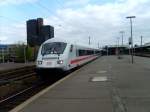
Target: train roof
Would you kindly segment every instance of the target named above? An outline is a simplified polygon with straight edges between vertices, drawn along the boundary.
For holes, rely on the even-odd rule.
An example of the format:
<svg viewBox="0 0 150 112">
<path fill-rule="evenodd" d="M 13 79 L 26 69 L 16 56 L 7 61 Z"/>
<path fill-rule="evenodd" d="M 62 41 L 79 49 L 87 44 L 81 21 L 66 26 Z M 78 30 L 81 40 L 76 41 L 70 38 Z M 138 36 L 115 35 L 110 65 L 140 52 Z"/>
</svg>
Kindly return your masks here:
<svg viewBox="0 0 150 112">
<path fill-rule="evenodd" d="M 97 49 L 98 51 L 98 48 L 88 45 L 82 44 L 83 43 L 78 43 L 67 40 L 60 38 L 55 38 L 57 37 L 49 39 L 43 43 L 56 42 L 62 42 L 71 44 L 76 45 L 80 47 L 83 47 L 93 49 Z"/>
<path fill-rule="evenodd" d="M 70 42 L 61 38 L 53 38 L 49 39 L 43 43 L 55 42 L 61 42 L 68 43 Z"/>
</svg>

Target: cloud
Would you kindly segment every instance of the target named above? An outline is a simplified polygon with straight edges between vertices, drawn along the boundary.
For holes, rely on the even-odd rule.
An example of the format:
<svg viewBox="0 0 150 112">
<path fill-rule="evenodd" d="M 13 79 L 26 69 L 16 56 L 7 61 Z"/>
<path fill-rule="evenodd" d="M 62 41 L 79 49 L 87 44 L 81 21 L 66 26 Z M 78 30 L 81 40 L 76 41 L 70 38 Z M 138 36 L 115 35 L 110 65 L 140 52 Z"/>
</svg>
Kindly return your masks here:
<svg viewBox="0 0 150 112">
<path fill-rule="evenodd" d="M 57 11 L 57 16 L 51 17 L 46 19 L 46 21 L 50 21 L 47 23 L 54 25 L 55 27 L 55 33 L 57 37 L 60 37 L 82 42 L 84 43 L 88 43 L 88 38 L 90 35 L 93 41 L 91 42 L 96 46 L 98 42 L 102 45 L 107 44 L 116 44 L 117 37 L 121 37 L 120 31 L 123 30 L 125 31 L 125 43 L 129 43 L 127 41 L 130 36 L 130 25 L 129 21 L 125 18 L 126 16 L 135 15 L 136 17 L 133 21 L 133 32 L 135 43 L 140 43 L 140 35 L 144 35 L 146 39 L 145 40 L 147 41 L 150 34 L 149 32 L 147 32 L 150 28 L 148 25 L 149 24 L 150 14 L 149 9 L 150 11 L 150 1 L 146 0 L 120 0 L 114 3 L 108 3 L 101 5 L 91 5 L 89 4 L 82 8 L 76 9 L 67 8 L 62 10 L 62 9 Z M 59 27 L 59 24 L 61 24 L 61 27 Z"/>
<path fill-rule="evenodd" d="M 1 27 L 0 32 L 0 37 L 1 43 L 4 43 L 8 44 L 13 43 L 17 43 L 19 41 L 26 42 L 26 25 L 21 23 L 16 23 L 9 25 L 9 27 L 5 26 Z"/>
<path fill-rule="evenodd" d="M 65 6 L 71 7 L 70 6 L 85 5 L 88 4 L 90 0 L 67 0 L 65 4 Z"/>
<path fill-rule="evenodd" d="M 1 36 L 0 40 L 1 38 L 0 43 L 1 45 L 1 40 L 2 42 L 7 40 L 9 38 L 5 36 Z"/>
<path fill-rule="evenodd" d="M 90 0 L 84 0 L 84 6 L 79 8 L 72 8 L 70 7 L 56 10 L 56 14 L 45 19 L 45 24 L 49 24 L 54 26 L 55 28 L 55 36 L 58 37 L 76 42 L 78 42 L 86 44 L 88 43 L 88 39 L 89 35 L 91 37 L 91 41 L 94 46 L 97 46 L 98 41 L 102 47 L 102 45 L 111 44 L 116 44 L 117 37 L 121 37 L 120 31 L 125 31 L 124 39 L 125 43 L 128 43 L 128 37 L 130 37 L 130 25 L 129 21 L 125 18 L 126 16 L 135 15 L 136 17 L 133 21 L 133 30 L 134 42 L 136 43 L 140 43 L 140 36 L 143 35 L 143 41 L 145 42 L 150 41 L 150 34 L 149 32 L 150 28 L 149 23 L 150 25 L 149 19 L 150 21 L 150 14 L 149 10 L 150 10 L 149 4 L 150 6 L 150 1 L 148 0 L 117 0 L 114 2 L 108 2 L 100 5 L 96 4 L 90 4 Z M 22 35 L 23 39 L 27 38 L 26 37 L 25 25 L 23 25 L 23 26 L 24 27 L 19 30 L 9 30 L 13 36 L 15 38 L 19 40 Z M 74 2 L 79 3 L 80 1 L 71 0 L 70 5 Z M 10 39 L 12 35 L 6 33 L 11 41 L 13 41 L 14 40 Z M 16 23 L 17 28 L 20 25 L 22 26 L 22 24 L 17 24 Z M 15 32 L 14 34 L 12 33 Z"/>
<path fill-rule="evenodd" d="M 16 5 L 28 3 L 30 2 L 31 3 L 38 1 L 36 0 L 0 0 L 0 6 L 5 5 L 11 5 L 9 4 L 14 5 Z"/>
</svg>

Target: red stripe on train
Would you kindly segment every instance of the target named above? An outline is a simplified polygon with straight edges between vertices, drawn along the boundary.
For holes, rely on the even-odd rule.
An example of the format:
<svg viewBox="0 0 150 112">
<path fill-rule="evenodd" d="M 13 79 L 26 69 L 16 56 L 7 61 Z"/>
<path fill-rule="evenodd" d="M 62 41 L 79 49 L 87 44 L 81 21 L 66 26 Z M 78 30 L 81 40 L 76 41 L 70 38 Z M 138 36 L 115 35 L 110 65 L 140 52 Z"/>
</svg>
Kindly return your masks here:
<svg viewBox="0 0 150 112">
<path fill-rule="evenodd" d="M 88 59 L 95 56 L 92 56 L 94 55 L 90 56 L 85 56 L 82 58 L 71 60 L 70 64 L 71 63 L 72 64 L 77 63 L 84 60 Z"/>
</svg>

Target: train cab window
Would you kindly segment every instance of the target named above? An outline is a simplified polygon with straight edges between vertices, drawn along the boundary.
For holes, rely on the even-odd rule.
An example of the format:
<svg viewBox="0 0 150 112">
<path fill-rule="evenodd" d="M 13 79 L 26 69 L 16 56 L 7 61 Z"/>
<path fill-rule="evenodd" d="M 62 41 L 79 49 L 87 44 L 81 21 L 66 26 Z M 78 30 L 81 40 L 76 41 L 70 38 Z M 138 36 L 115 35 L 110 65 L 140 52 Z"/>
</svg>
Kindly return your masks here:
<svg viewBox="0 0 150 112">
<path fill-rule="evenodd" d="M 53 42 L 51 43 L 47 43 L 42 46 L 41 54 L 43 55 L 50 54 L 63 54 L 64 51 L 66 47 L 67 43 L 59 42 Z"/>
<path fill-rule="evenodd" d="M 70 50 L 71 53 L 73 50 L 73 45 L 71 45 Z"/>
</svg>

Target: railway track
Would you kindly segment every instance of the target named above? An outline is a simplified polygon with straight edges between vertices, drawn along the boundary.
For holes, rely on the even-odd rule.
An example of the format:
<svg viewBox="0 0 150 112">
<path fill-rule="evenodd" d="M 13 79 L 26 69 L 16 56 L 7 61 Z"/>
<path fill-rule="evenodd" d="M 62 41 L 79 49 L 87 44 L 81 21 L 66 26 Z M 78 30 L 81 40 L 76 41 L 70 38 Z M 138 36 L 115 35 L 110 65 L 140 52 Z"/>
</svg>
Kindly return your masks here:
<svg viewBox="0 0 150 112">
<path fill-rule="evenodd" d="M 60 76 L 58 77 L 49 78 L 52 80 L 43 81 L 37 80 L 35 83 L 28 87 L 15 93 L 8 96 L 0 100 L 0 112 L 7 112 L 9 111 L 18 105 L 25 101 L 39 92 L 45 88 L 51 85 L 57 81 L 73 72 L 78 69 L 82 67 L 83 65 L 81 66 L 76 68 L 68 72 L 63 73 L 58 75 L 59 74 L 55 74 L 51 76 Z"/>
<path fill-rule="evenodd" d="M 29 98 L 37 93 L 49 85 L 44 84 L 44 82 L 39 82 L 41 83 L 37 83 L 27 88 L 13 94 L 1 100 L 0 101 L 0 112 L 7 112 L 14 108 L 15 107 Z"/>
<path fill-rule="evenodd" d="M 61 75 L 61 76 L 56 78 L 56 77 L 50 80 L 44 81 L 37 80 L 35 83 L 30 86 L 22 90 L 8 96 L 0 100 L 0 112 L 7 112 L 14 108 L 15 107 L 31 97 L 39 92 L 45 88 L 49 86 L 63 77 L 64 77 L 70 73 L 64 73 L 62 74 Z"/>
<path fill-rule="evenodd" d="M 17 96 L 29 91 L 34 88 L 38 85 L 40 84 L 38 83 L 37 85 L 36 81 L 37 81 L 35 70 L 35 66 L 28 66 L 30 67 L 25 67 L 9 70 L 5 71 L 1 71 L 0 74 L 0 92 L 1 90 L 0 95 L 0 112 L 4 112 L 10 109 L 9 106 L 7 109 L 8 104 L 11 105 L 11 102 L 8 102 L 12 99 L 17 97 Z M 13 103 L 12 106 L 13 108 Z M 16 103 L 15 101 L 14 103 Z"/>
<path fill-rule="evenodd" d="M 33 72 L 31 73 L 20 76 L 18 76 L 11 78 L 6 78 L 0 79 L 0 86 L 12 83 L 18 81 L 24 80 L 32 77 L 35 77 L 35 72 Z"/>
<path fill-rule="evenodd" d="M 29 67 L 24 67 L 16 69 L 13 70 L 0 72 L 0 86 L 3 85 L 11 83 L 17 81 L 22 80 L 26 78 L 28 78 L 34 76 L 35 76 L 35 70 L 34 72 L 35 66 L 31 66 Z"/>
<path fill-rule="evenodd" d="M 36 66 L 27 66 L 29 67 L 24 67 L 10 70 L 0 71 L 0 79 L 3 79 L 6 78 L 4 79 L 9 78 L 17 77 L 19 75 L 23 75 L 34 71 L 35 67 Z"/>
</svg>

